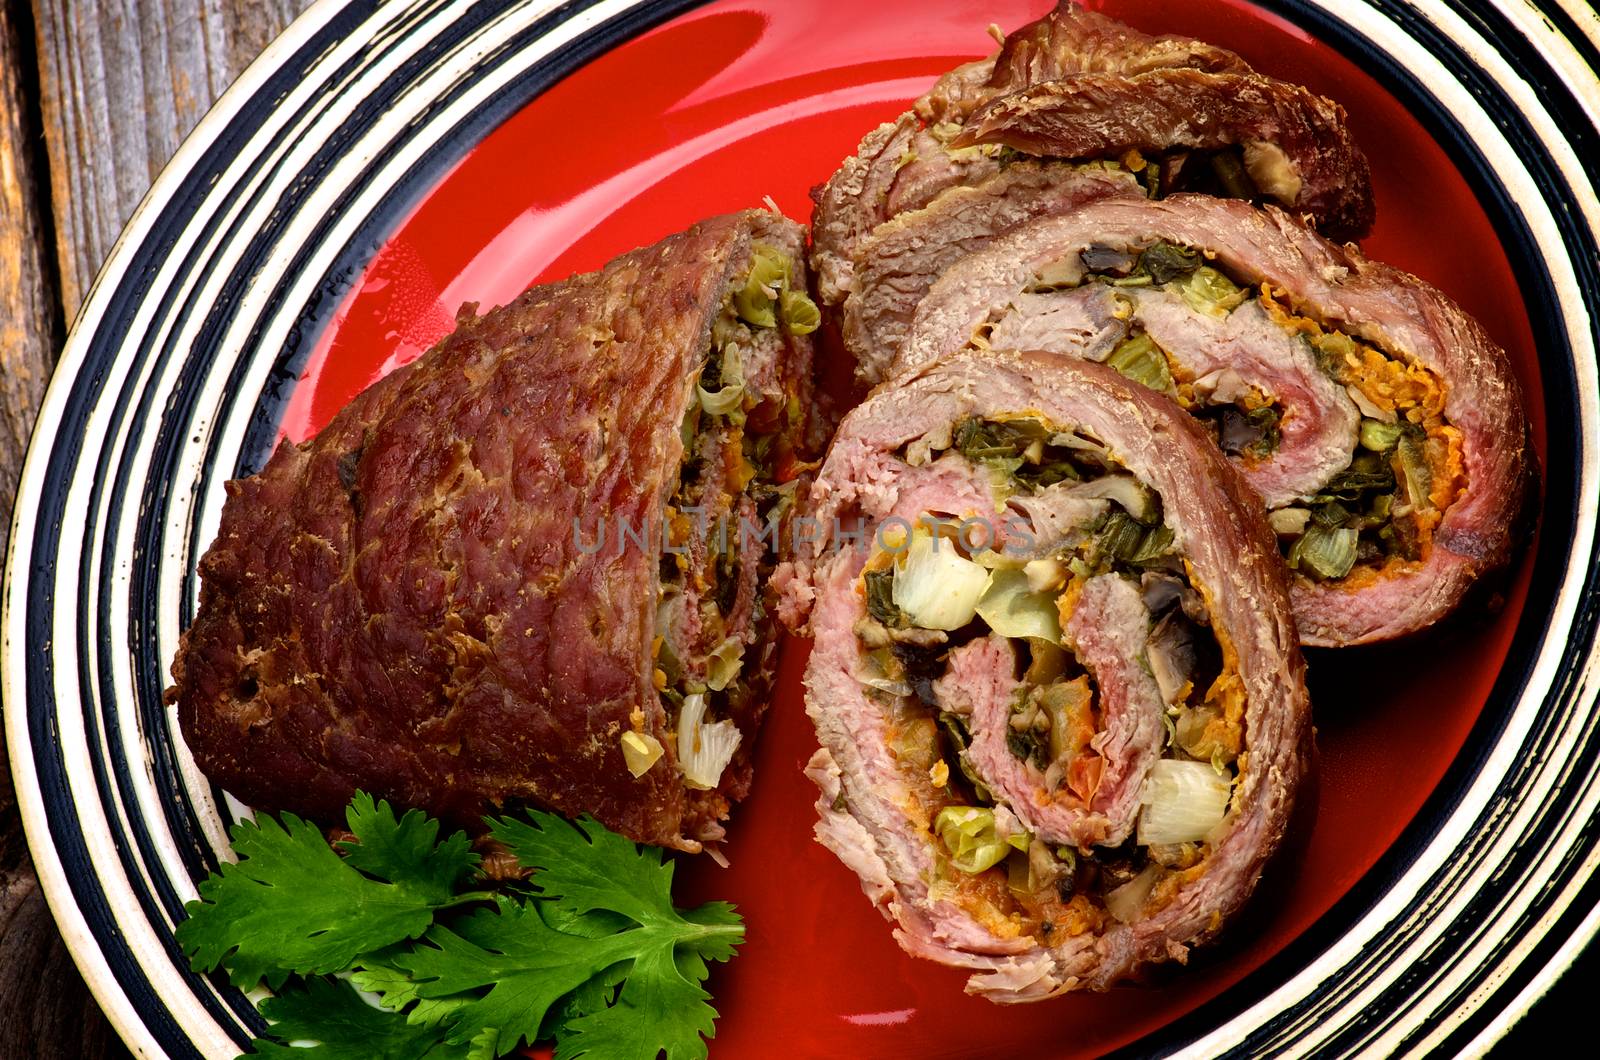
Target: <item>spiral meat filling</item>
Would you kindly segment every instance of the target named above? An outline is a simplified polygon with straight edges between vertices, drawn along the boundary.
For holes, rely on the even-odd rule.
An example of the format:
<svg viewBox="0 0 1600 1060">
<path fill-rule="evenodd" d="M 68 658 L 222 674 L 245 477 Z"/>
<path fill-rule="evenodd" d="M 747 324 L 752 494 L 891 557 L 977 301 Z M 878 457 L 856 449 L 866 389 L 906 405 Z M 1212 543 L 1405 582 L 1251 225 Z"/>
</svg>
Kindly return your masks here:
<svg viewBox="0 0 1600 1060">
<path fill-rule="evenodd" d="M 1179 404 L 1202 422 L 1258 495 L 1292 572 L 1297 623 L 1305 643 L 1336 646 L 1386 639 L 1424 627 L 1454 609 L 1477 578 L 1506 564 L 1530 474 L 1526 427 L 1516 383 L 1504 353 L 1458 306 L 1416 278 L 1328 242 L 1280 212 L 1191 194 L 1157 202 L 1103 200 L 1025 224 L 951 265 L 920 300 L 893 369 L 908 372 L 963 349 L 1038 349 L 1099 361 Z"/>
<path fill-rule="evenodd" d="M 846 420 L 811 494 L 810 514 L 827 525 L 856 526 L 864 547 L 811 553 L 786 574 L 790 599 L 808 601 L 816 645 L 807 675 L 808 705 L 823 746 L 808 770 L 821 789 L 819 839 L 858 872 L 909 952 L 978 971 L 969 989 L 1002 1001 L 1024 1001 L 1080 987 L 1102 988 L 1146 962 L 1168 959 L 1210 936 L 1245 897 L 1283 828 L 1309 746 L 1305 697 L 1284 588 L 1267 531 L 1233 472 L 1186 417 L 1100 366 L 1004 353 L 989 361 L 968 354 L 876 395 Z M 1180 487 L 1196 475 L 1218 483 L 1204 498 Z"/>
</svg>

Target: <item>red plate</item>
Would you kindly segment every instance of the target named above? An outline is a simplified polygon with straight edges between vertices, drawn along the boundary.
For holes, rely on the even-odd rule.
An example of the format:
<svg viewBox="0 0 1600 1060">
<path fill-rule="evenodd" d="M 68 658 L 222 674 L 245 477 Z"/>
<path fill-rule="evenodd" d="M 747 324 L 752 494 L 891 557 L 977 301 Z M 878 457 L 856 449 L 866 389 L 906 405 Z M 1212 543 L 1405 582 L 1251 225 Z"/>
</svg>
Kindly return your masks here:
<svg viewBox="0 0 1600 1060">
<path fill-rule="evenodd" d="M 366 384 L 417 355 L 449 330 L 460 303 L 500 304 L 535 282 L 562 278 L 712 215 L 773 200 L 793 218 L 810 217 L 809 187 L 823 180 L 871 126 L 895 116 L 941 72 L 989 50 L 988 22 L 1011 29 L 1048 11 L 1050 0 L 893 0 L 848 4 L 814 0 L 727 0 L 697 9 L 605 55 L 550 90 L 492 133 L 439 182 L 376 255 L 313 354 L 282 423 L 288 438 L 307 437 Z M 1320 798 L 1221 945 L 1143 986 L 1004 1009 L 963 994 L 963 974 L 903 955 L 847 870 L 811 840 L 814 791 L 799 771 L 816 746 L 802 704 L 803 641 L 785 644 L 779 691 L 758 749 L 756 790 L 732 820 L 728 871 L 694 858 L 680 864 L 682 900 L 731 899 L 748 919 L 748 941 L 735 963 L 717 969 L 710 984 L 722 1017 L 714 1045 L 718 1056 L 1089 1056 L 1124 1045 L 1203 1005 L 1273 956 L 1337 902 L 1403 832 L 1462 746 L 1502 663 L 1527 587 L 1524 567 L 1497 618 L 1392 646 L 1313 656 L 1311 683 L 1321 751 Z M 1303 83 L 1342 102 L 1372 161 L 1380 216 L 1366 251 L 1427 278 L 1464 305 L 1510 353 L 1527 395 L 1536 446 L 1543 455 L 1544 413 L 1526 308 L 1492 226 L 1446 154 L 1403 107 L 1356 67 L 1294 26 L 1235 0 L 1122 0 L 1091 5 L 1147 31 L 1185 33 L 1234 49 L 1261 71 Z M 829 378 L 844 378 L 841 350 L 825 350 Z"/>
</svg>

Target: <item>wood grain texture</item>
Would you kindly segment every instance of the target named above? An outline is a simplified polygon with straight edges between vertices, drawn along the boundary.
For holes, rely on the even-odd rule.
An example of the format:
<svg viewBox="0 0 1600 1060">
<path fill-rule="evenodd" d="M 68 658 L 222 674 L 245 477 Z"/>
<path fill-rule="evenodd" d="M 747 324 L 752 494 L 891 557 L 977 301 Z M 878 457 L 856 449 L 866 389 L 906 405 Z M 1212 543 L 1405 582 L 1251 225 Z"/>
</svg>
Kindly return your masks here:
<svg viewBox="0 0 1600 1060">
<path fill-rule="evenodd" d="M 0 495 L 9 513 L 23 452 L 52 367 L 59 336 L 55 332 L 55 294 L 46 244 L 46 228 L 33 132 L 28 117 L 32 111 L 23 80 L 30 48 L 17 29 L 9 9 L 0 5 Z"/>
<path fill-rule="evenodd" d="M 0 1057 L 42 1060 L 98 1060 L 130 1056 L 88 993 L 66 948 L 32 873 L 0 880 L 0 995 Z"/>
<path fill-rule="evenodd" d="M 26 0 L 0 0 L 0 496 L 6 499 L 6 524 L 25 445 L 63 336 L 63 320 L 71 320 L 111 246 L 160 169 L 217 96 L 309 0 L 34 0 L 31 11 Z M 9 772 L 0 764 L 0 1058 L 121 1060 L 129 1055 L 97 1008 L 73 965 L 39 889 L 20 827 Z M 0 763 L 6 761 L 0 733 Z"/>
<path fill-rule="evenodd" d="M 17 23 L 13 6 L 0 5 L 0 493 L 9 516 L 24 449 L 61 340 L 54 267 L 40 153 L 31 31 Z M 0 1057 L 84 1058 L 126 1057 L 126 1052 L 91 997 L 63 944 L 38 885 L 22 832 L 9 773 L 0 768 Z M 0 761 L 4 761 L 4 736 L 0 732 Z"/>
<path fill-rule="evenodd" d="M 50 158 L 50 183 L 61 279 L 61 300 L 69 320 L 75 313 L 110 248 L 157 173 L 218 95 L 309 0 L 34 0 L 45 132 Z"/>
</svg>

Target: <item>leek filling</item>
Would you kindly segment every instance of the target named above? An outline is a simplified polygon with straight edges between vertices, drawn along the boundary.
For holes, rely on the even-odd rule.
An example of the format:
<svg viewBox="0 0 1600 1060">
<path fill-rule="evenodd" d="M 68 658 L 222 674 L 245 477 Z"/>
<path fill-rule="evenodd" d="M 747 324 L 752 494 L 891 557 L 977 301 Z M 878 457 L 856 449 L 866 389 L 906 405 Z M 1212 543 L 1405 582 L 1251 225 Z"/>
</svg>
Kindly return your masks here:
<svg viewBox="0 0 1600 1060">
<path fill-rule="evenodd" d="M 1446 510 L 1466 487 L 1460 433 L 1443 415 L 1447 386 L 1431 371 L 1300 314 L 1283 303 L 1284 294 L 1264 284 L 1255 292 L 1219 270 L 1201 250 L 1160 240 L 1138 249 L 1094 245 L 1081 251 L 1072 270 L 1046 268 L 1028 291 L 1038 293 L 1067 290 L 1095 281 L 1115 287 L 1161 288 L 1179 294 L 1193 311 L 1222 318 L 1253 298 L 1294 341 L 1307 344 L 1320 370 L 1345 389 L 1363 416 L 1348 463 L 1317 491 L 1268 513 L 1285 558 L 1297 575 L 1313 581 L 1339 581 L 1356 576 L 1354 584 L 1390 568 L 1427 559 L 1434 533 Z M 1254 387 L 1209 390 L 1191 377 L 1134 321 L 1127 336 L 1108 355 L 1105 362 L 1135 382 L 1171 396 L 1209 429 L 1221 449 L 1246 465 L 1273 457 L 1281 446 L 1285 409 Z"/>
<path fill-rule="evenodd" d="M 1034 539 L 1022 555 L 1007 543 L 962 538 L 955 520 L 923 515 L 911 529 L 885 528 L 859 579 L 865 612 L 854 626 L 860 648 L 856 675 L 888 721 L 889 747 L 918 801 L 938 853 L 935 886 L 1003 937 L 1029 932 L 1047 943 L 1155 912 L 1211 853 L 1211 835 L 1224 821 L 1243 752 L 1243 699 L 1231 655 L 1220 643 L 1163 516 L 1159 497 L 1123 469 L 1109 450 L 1091 437 L 1024 417 L 961 420 L 922 457 L 901 452 L 907 464 L 957 460 L 981 472 L 1006 516 L 1029 521 Z M 1165 702 L 1163 756 L 1146 781 L 1136 833 L 1115 849 L 1056 847 L 1029 833 L 970 760 L 972 703 L 947 677 L 953 652 L 977 639 L 997 634 L 1011 642 L 1019 664 L 1003 742 L 1038 798 L 1085 810 L 1094 799 L 1103 768 L 1096 736 L 1103 727 L 1097 681 L 1064 643 L 1062 629 L 1089 579 L 1110 575 L 1134 584 L 1149 618 L 1139 663 L 1155 680 Z"/>
<path fill-rule="evenodd" d="M 712 327 L 708 354 L 681 425 L 684 458 L 677 483 L 661 517 L 666 545 L 661 558 L 653 678 L 673 731 L 679 766 L 689 787 L 715 789 L 741 738 L 733 719 L 749 711 L 758 692 L 746 671 L 748 645 L 739 629 L 730 628 L 748 572 L 742 570 L 741 534 L 762 535 L 754 581 L 758 587 L 770 577 L 774 563 L 771 527 L 785 520 L 795 501 L 797 462 L 792 444 L 804 417 L 798 401 L 783 395 L 757 393 L 747 384 L 746 369 L 754 362 L 780 357 L 785 336 L 807 334 L 818 326 L 817 310 L 803 290 L 790 287 L 793 266 L 788 257 L 770 247 L 756 245 L 746 277 L 731 285 Z M 745 629 L 758 628 L 766 613 L 760 592 L 754 592 Z M 628 764 L 648 769 L 660 755 L 647 759 L 635 748 Z"/>
</svg>

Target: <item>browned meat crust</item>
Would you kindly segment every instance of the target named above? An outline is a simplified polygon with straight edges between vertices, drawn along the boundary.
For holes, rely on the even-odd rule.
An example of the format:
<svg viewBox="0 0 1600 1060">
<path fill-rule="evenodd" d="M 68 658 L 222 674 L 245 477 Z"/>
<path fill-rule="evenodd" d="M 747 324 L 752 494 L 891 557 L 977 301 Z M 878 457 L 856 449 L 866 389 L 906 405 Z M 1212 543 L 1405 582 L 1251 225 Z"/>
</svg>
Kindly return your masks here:
<svg viewBox="0 0 1600 1060">
<path fill-rule="evenodd" d="M 1215 73 L 1249 73 L 1250 68 L 1236 53 L 1196 40 L 1172 34 L 1151 36 L 1115 20 L 1064 0 L 1046 16 L 1007 35 L 994 61 L 994 69 L 987 86 L 1004 92 L 1080 74 L 1103 74 L 1130 76 L 1161 69 L 1190 69 Z"/>
<path fill-rule="evenodd" d="M 1077 158 L 1119 154 L 1128 150 L 1212 149 L 1255 142 L 1275 144 L 1295 166 L 1299 180 L 1298 195 L 1282 204 L 1315 218 L 1321 229 L 1338 238 L 1358 238 L 1368 232 L 1375 217 L 1369 165 L 1349 132 L 1343 107 L 1302 87 L 1251 73 L 1213 73 L 1187 69 L 1163 69 L 1131 76 L 1092 74 L 1043 83 L 990 102 L 975 112 L 951 146 L 998 143 L 1032 155 Z"/>
<path fill-rule="evenodd" d="M 837 306 L 852 292 L 861 242 L 879 225 L 903 211 L 926 206 L 945 188 L 980 183 L 1001 169 L 994 156 L 959 145 L 981 141 L 971 132 L 952 142 L 949 134 L 976 117 L 988 117 L 995 129 L 980 142 L 1025 144 L 1035 123 L 1049 122 L 1049 137 L 1035 132 L 1037 153 L 1070 159 L 1113 158 L 1129 147 L 1152 149 L 1243 144 L 1247 139 L 1275 143 L 1302 169 L 1300 193 L 1282 205 L 1312 214 L 1342 238 L 1363 235 L 1372 222 L 1373 204 L 1367 161 L 1350 139 L 1340 107 L 1299 87 L 1260 76 L 1233 52 L 1175 35 L 1152 36 L 1063 0 L 1047 16 L 1008 35 L 994 56 L 960 66 L 943 77 L 900 118 L 873 131 L 825 184 L 816 187 L 812 261 L 823 303 Z M 1120 117 L 1121 108 L 1131 108 L 1137 119 Z"/>
<path fill-rule="evenodd" d="M 1477 579 L 1508 564 L 1533 471 L 1520 389 L 1503 350 L 1459 307 L 1427 282 L 1324 239 L 1280 210 L 1204 196 L 1180 195 L 1162 201 L 1106 200 L 1019 227 L 948 269 L 919 305 L 893 372 L 908 372 L 962 348 L 995 307 L 1007 305 L 1033 278 L 1039 268 L 1069 259 L 1091 245 L 1144 246 L 1161 239 L 1198 248 L 1241 282 L 1285 291 L 1294 311 L 1369 342 L 1391 356 L 1426 368 L 1447 386 L 1443 417 L 1461 431 L 1466 492 L 1445 511 L 1430 556 L 1416 568 L 1349 588 L 1339 583 L 1313 584 L 1297 578 L 1294 593 L 1297 622 L 1304 644 L 1338 646 L 1389 639 L 1427 627 L 1454 609 Z M 1328 414 L 1327 409 L 1303 408 L 1298 414 L 1314 421 Z"/>
<path fill-rule="evenodd" d="M 1028 935 L 994 934 L 931 885 L 936 844 L 889 749 L 886 708 L 868 697 L 855 674 L 860 645 L 855 629 L 866 608 L 854 588 L 867 556 L 853 549 L 803 551 L 783 574 L 789 616 L 806 620 L 815 640 L 806 675 L 807 705 L 823 747 L 807 770 L 820 787 L 818 838 L 861 876 L 864 891 L 897 926 L 896 937 L 908 952 L 974 971 L 967 990 L 1004 1002 L 1028 1001 L 1080 988 L 1103 989 L 1148 962 L 1183 958 L 1189 947 L 1214 936 L 1245 901 L 1282 838 L 1313 756 L 1310 716 L 1283 565 L 1251 492 L 1206 436 L 1170 402 L 1100 366 L 1044 354 L 1003 352 L 990 355 L 963 354 L 882 388 L 846 417 L 813 487 L 811 516 L 828 526 L 860 516 L 869 527 L 926 500 L 901 497 L 885 456 L 966 416 L 993 417 L 1025 410 L 1059 424 L 1073 424 L 1102 440 L 1126 468 L 1160 495 L 1166 518 L 1219 636 L 1235 653 L 1245 697 L 1244 750 L 1233 814 L 1200 871 L 1186 875 L 1167 902 L 1145 917 L 1050 942 Z M 984 486 L 939 486 L 940 495 L 987 497 Z"/>
<path fill-rule="evenodd" d="M 749 749 L 767 699 L 762 688 L 732 709 L 744 739 L 717 792 L 686 791 L 651 676 L 662 510 L 684 462 L 680 431 L 725 291 L 748 267 L 752 239 L 800 256 L 804 231 L 790 222 L 752 211 L 709 220 L 588 274 L 536 289 L 481 317 L 464 307 L 456 330 L 418 360 L 364 391 L 309 443 L 280 445 L 262 473 L 229 484 L 219 535 L 201 563 L 201 605 L 173 664 L 174 685 L 167 693 L 195 759 L 210 778 L 252 806 L 334 820 L 357 787 L 468 825 L 506 803 L 526 802 L 571 814 L 588 812 L 631 838 L 693 850 L 722 833 L 718 821 L 750 783 Z M 667 750 L 662 761 L 636 780 L 625 766 L 618 739 L 630 728 L 655 736 Z M 809 404 L 810 340 L 791 339 L 781 385 Z M 651 548 L 617 547 L 619 521 L 657 528 Z M 772 645 L 769 623 L 746 655 L 753 671 Z M 608 544 L 594 548 L 604 518 Z"/>
</svg>

